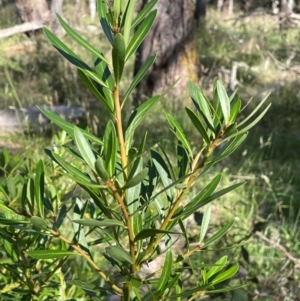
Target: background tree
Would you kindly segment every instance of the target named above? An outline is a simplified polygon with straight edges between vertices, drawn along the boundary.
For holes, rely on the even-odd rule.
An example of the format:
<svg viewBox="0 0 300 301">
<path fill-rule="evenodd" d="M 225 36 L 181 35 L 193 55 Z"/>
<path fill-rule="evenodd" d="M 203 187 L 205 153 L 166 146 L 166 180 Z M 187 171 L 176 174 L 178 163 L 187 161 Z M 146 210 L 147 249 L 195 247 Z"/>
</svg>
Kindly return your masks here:
<svg viewBox="0 0 300 301">
<path fill-rule="evenodd" d="M 50 13 L 47 2 L 46 0 L 17 0 L 16 2 L 16 6 L 21 19 L 24 22 L 40 21 L 45 22 L 50 20 Z"/>
<path fill-rule="evenodd" d="M 61 34 L 61 25 L 60 25 L 56 16 L 56 14 L 60 14 L 58 15 L 62 16 L 62 10 L 63 0 L 52 0 L 51 5 L 51 28 L 54 33 L 58 36 L 62 35 Z"/>
<path fill-rule="evenodd" d="M 136 73 L 140 67 L 150 55 L 156 53 L 158 56 L 152 68 L 144 80 L 139 86 L 134 99 L 134 105 L 136 106 L 145 100 L 145 95 L 150 96 L 162 91 L 181 76 L 180 80 L 176 85 L 172 93 L 174 97 L 182 97 L 183 88 L 187 86 L 187 80 L 197 81 L 199 61 L 196 48 L 195 35 L 196 24 L 195 19 L 195 3 L 191 0 L 160 0 L 157 5 L 158 14 L 154 25 L 149 34 L 140 47 L 136 56 L 134 72 Z M 141 8 L 145 6 L 148 1 L 143 0 L 141 4 Z M 203 4 L 205 1 L 199 1 Z"/>
</svg>

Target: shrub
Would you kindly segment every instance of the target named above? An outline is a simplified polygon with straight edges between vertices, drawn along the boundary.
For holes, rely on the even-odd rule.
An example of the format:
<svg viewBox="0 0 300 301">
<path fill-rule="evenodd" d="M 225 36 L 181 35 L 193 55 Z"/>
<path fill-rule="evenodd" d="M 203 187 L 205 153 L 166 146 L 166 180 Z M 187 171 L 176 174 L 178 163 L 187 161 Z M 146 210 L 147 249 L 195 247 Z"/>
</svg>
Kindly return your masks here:
<svg viewBox="0 0 300 301">
<path fill-rule="evenodd" d="M 145 150 L 147 132 L 143 133 L 141 141 L 137 146 L 135 139 L 138 127 L 159 101 L 168 93 L 169 89 L 160 95 L 155 95 L 136 108 L 124 127 L 123 109 L 132 92 L 155 61 L 155 55 L 150 56 L 133 79 L 124 96 L 120 99 L 120 86 L 125 65 L 134 54 L 153 24 L 156 14 L 154 7 L 157 0 L 151 0 L 134 19 L 134 1 L 115 0 L 110 8 L 100 0 L 97 4 L 100 22 L 112 50 L 111 61 L 58 17 L 61 24 L 70 37 L 92 54 L 94 66 L 90 66 L 46 28 L 45 34 L 54 47 L 68 60 L 77 67 L 79 76 L 88 89 L 105 107 L 110 117 L 102 137 L 98 137 L 65 121 L 51 112 L 41 109 L 42 113 L 65 132 L 60 139 L 64 147 L 45 151 L 55 165 L 49 165 L 46 160 L 39 160 L 35 167 L 27 167 L 23 175 L 10 175 L 1 181 L 1 231 L 2 273 L 5 284 L 2 288 L 2 300 L 10 300 L 16 297 L 20 300 L 46 300 L 75 298 L 80 295 L 78 287 L 95 301 L 109 294 L 117 295 L 123 300 L 138 300 L 193 299 L 206 292 L 212 293 L 232 290 L 237 287 L 225 286 L 218 289 L 218 284 L 230 279 L 239 269 L 238 265 L 227 266 L 227 256 L 220 257 L 215 263 L 200 263 L 189 267 L 189 257 L 196 252 L 205 252 L 208 246 L 221 237 L 234 225 L 232 220 L 208 238 L 206 234 L 209 226 L 212 201 L 244 184 L 237 183 L 215 192 L 223 174 L 217 174 L 208 185 L 194 195 L 192 191 L 193 185 L 204 177 L 212 166 L 230 155 L 245 139 L 249 130 L 262 118 L 269 106 L 256 116 L 266 98 L 243 121 L 237 122 L 241 107 L 241 101 L 235 92 L 229 97 L 219 80 L 215 80 L 213 90 L 213 100 L 209 101 L 200 88 L 190 82 L 189 92 L 195 108 L 186 108 L 187 116 L 199 134 L 199 143 L 192 147 L 181 125 L 171 114 L 166 114 L 166 118 L 177 141 L 177 148 L 174 153 L 166 152 L 160 144 Z M 190 247 L 185 221 L 189 217 L 205 206 L 201 229 L 197 243 Z M 163 264 L 149 274 L 143 273 L 143 267 L 157 258 L 164 252 Z M 198 276 L 194 287 L 187 287 L 183 276 L 186 269 Z M 94 274 L 80 278 L 80 270 L 76 262 L 87 262 Z M 178 238 L 185 240 L 186 247 L 177 254 L 171 248 Z M 63 176 L 64 182 L 57 181 Z M 6 156 L 3 160 L 12 161 Z"/>
</svg>

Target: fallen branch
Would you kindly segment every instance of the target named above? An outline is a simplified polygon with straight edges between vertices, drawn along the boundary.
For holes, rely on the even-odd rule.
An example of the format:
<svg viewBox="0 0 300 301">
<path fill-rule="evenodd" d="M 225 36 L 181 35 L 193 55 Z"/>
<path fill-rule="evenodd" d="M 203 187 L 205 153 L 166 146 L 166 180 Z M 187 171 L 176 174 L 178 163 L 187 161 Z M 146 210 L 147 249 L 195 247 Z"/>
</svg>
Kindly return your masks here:
<svg viewBox="0 0 300 301">
<path fill-rule="evenodd" d="M 40 21 L 34 21 L 32 22 L 26 22 L 20 25 L 17 25 L 6 29 L 0 30 L 0 39 L 6 38 L 13 35 L 20 33 L 29 32 L 27 31 L 32 31 L 43 28 L 45 23 L 46 22 Z"/>
<path fill-rule="evenodd" d="M 271 240 L 264 235 L 260 232 L 256 231 L 255 234 L 257 236 L 266 242 L 270 245 L 274 247 L 285 255 L 285 257 L 289 259 L 291 261 L 295 263 L 295 268 L 300 268 L 300 258 L 297 258 L 295 257 L 291 254 L 282 246 L 278 243 L 274 241 Z"/>
</svg>

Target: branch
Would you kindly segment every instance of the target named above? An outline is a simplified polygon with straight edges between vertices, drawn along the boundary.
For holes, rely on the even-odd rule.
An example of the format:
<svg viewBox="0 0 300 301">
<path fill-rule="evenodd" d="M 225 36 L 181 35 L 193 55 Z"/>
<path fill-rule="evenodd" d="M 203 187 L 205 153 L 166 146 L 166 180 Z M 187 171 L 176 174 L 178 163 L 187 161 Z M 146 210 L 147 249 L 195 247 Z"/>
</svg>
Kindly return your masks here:
<svg viewBox="0 0 300 301">
<path fill-rule="evenodd" d="M 0 30 L 0 39 L 6 38 L 13 35 L 20 33 L 29 32 L 27 31 L 32 31 L 43 28 L 44 26 L 44 22 L 42 21 L 34 21 L 32 22 L 26 22 L 20 25 L 18 25 L 5 29 Z"/>
<path fill-rule="evenodd" d="M 256 231 L 255 234 L 257 236 L 266 242 L 270 245 L 274 247 L 281 252 L 291 261 L 295 263 L 295 267 L 298 268 L 300 268 L 300 258 L 297 258 L 295 257 L 291 254 L 282 246 L 278 243 L 274 241 L 271 240 L 264 235 L 260 232 Z"/>
</svg>

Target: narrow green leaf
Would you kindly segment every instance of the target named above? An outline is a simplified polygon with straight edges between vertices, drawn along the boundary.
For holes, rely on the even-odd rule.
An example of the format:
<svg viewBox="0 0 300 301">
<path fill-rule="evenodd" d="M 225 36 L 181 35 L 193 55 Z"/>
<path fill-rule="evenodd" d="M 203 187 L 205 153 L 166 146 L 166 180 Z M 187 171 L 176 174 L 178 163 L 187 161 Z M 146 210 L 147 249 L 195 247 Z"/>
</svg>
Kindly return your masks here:
<svg viewBox="0 0 300 301">
<path fill-rule="evenodd" d="M 109 178 L 109 176 L 105 168 L 103 159 L 100 157 L 99 156 L 95 163 L 95 168 L 97 173 L 104 182 L 108 182 L 107 181 Z"/>
<path fill-rule="evenodd" d="M 50 228 L 51 228 L 51 222 L 48 220 L 41 218 L 37 216 L 32 216 L 30 219 L 33 225 L 37 228 L 47 230 Z"/>
<path fill-rule="evenodd" d="M 112 91 L 113 91 L 114 87 L 114 80 L 112 76 L 111 72 L 108 65 L 102 60 L 98 57 L 94 55 L 93 56 L 93 61 L 96 73 L 107 85 L 108 86 L 110 91 Z M 109 93 L 113 94 L 111 92 Z"/>
<path fill-rule="evenodd" d="M 198 111 L 201 113 L 204 118 L 207 125 L 214 134 L 215 130 L 213 121 L 211 116 L 212 114 L 209 106 L 209 102 L 205 96 L 201 88 L 200 87 L 196 87 L 192 82 L 189 82 L 189 92 L 193 102 Z"/>
<path fill-rule="evenodd" d="M 152 55 L 147 59 L 139 70 L 137 74 L 136 74 L 129 87 L 125 94 L 122 105 L 123 107 L 128 97 L 136 86 L 137 86 L 144 77 L 149 70 L 153 64 L 155 60 L 157 55 Z"/>
<path fill-rule="evenodd" d="M 142 232 L 143 226 L 143 218 L 144 214 L 137 213 L 132 216 L 132 220 L 134 235 L 136 236 L 141 230 Z M 140 254 L 140 253 L 142 246 L 142 241 L 140 240 L 136 242 L 137 250 L 136 249 L 136 254 Z M 130 212 L 132 211 L 128 211 Z M 131 214 L 133 213 L 129 213 Z"/>
<path fill-rule="evenodd" d="M 102 186 L 95 182 L 91 179 L 91 178 L 84 174 L 76 168 L 70 164 L 68 163 L 61 157 L 57 154 L 48 150 L 45 150 L 46 154 L 49 156 L 66 171 L 69 172 L 68 177 L 73 178 L 76 182 L 84 185 L 88 185 L 90 187 L 99 188 Z"/>
<path fill-rule="evenodd" d="M 81 155 L 84 160 L 93 171 L 96 172 L 95 167 L 95 160 L 96 162 L 95 156 L 88 141 L 86 139 L 78 127 L 75 126 L 74 129 L 74 136 L 75 142 Z"/>
<path fill-rule="evenodd" d="M 227 233 L 229 229 L 233 226 L 234 222 L 235 221 L 232 221 L 230 222 L 223 227 L 208 239 L 205 242 L 205 247 L 214 242 L 220 238 Z"/>
<path fill-rule="evenodd" d="M 202 242 L 207 232 L 210 220 L 211 210 L 211 205 L 208 205 L 204 212 L 202 221 L 201 226 L 199 242 L 200 243 Z"/>
<path fill-rule="evenodd" d="M 137 49 L 144 39 L 150 30 L 154 22 L 156 15 L 157 11 L 155 10 L 151 12 L 150 12 L 148 16 L 144 19 L 128 44 L 126 51 L 125 61 L 126 61 L 131 57 L 133 53 L 135 53 Z"/>
<path fill-rule="evenodd" d="M 78 255 L 75 253 L 70 251 L 60 250 L 34 250 L 26 252 L 29 256 L 38 259 L 46 260 L 49 259 L 55 259 L 64 257 L 72 255 Z"/>
<path fill-rule="evenodd" d="M 52 112 L 41 108 L 42 107 L 38 107 L 41 112 L 50 120 L 60 127 L 62 129 L 70 136 L 73 138 L 74 138 L 74 125 L 70 123 L 59 117 L 59 116 Z M 83 130 L 81 130 L 82 133 L 86 138 L 87 139 L 100 145 L 103 145 L 103 143 L 100 139 L 88 132 Z"/>
<path fill-rule="evenodd" d="M 158 159 L 152 158 L 153 163 L 158 173 L 163 186 L 166 190 L 165 190 L 168 196 L 171 198 L 174 196 L 175 192 L 174 187 L 171 187 L 170 186 L 172 183 L 172 179 L 170 178 L 170 174 L 166 165 L 167 164 L 160 164 L 162 163 L 157 160 Z M 171 188 L 167 189 L 169 187 Z M 154 153 L 153 151 L 152 154 Z M 161 159 L 160 161 L 162 161 Z M 156 154 L 157 156 L 157 153 Z"/>
<path fill-rule="evenodd" d="M 74 235 L 72 240 L 75 244 L 79 244 L 82 249 L 91 257 L 92 256 L 90 252 L 86 237 L 86 233 L 83 227 L 79 224 L 73 222 L 72 224 L 74 231 Z M 72 218 L 76 220 L 77 219 L 81 219 L 84 215 L 87 208 L 87 206 L 89 202 L 85 200 L 85 204 L 79 197 L 76 197 L 75 204 L 72 214 Z"/>
<path fill-rule="evenodd" d="M 237 117 L 240 112 L 241 108 L 241 101 L 239 98 L 234 104 L 232 107 L 230 114 L 229 123 L 233 123 L 235 122 Z"/>
<path fill-rule="evenodd" d="M 84 74 L 92 79 L 96 82 L 100 84 L 102 86 L 108 89 L 109 91 L 109 89 L 108 85 L 104 82 L 100 76 L 98 76 L 98 74 L 92 71 L 88 70 L 84 68 L 79 68 Z"/>
<path fill-rule="evenodd" d="M 25 197 L 26 202 L 26 206 L 27 204 L 31 215 L 34 215 L 35 207 L 35 197 L 34 180 L 31 178 L 29 178 L 25 189 L 25 184 L 23 188 L 24 189 L 23 192 L 26 193 L 26 199 Z"/>
<path fill-rule="evenodd" d="M 144 169 L 139 172 L 139 173 L 134 176 L 129 180 L 126 183 L 123 187 L 122 189 L 127 189 L 131 187 L 133 187 L 137 185 L 143 181 L 147 175 L 148 173 L 148 168 L 144 168 Z"/>
<path fill-rule="evenodd" d="M 142 121 L 150 112 L 158 102 L 161 97 L 161 95 L 157 95 L 153 97 L 152 97 L 142 104 L 132 113 L 130 117 L 128 126 L 125 135 L 127 141 L 133 135 L 135 130 L 137 127 Z"/>
<path fill-rule="evenodd" d="M 1 201 L 0 202 L 0 208 L 1 212 L 5 211 L 12 214 L 16 212 Z M 1 189 L 0 190 L 2 193 Z M 1 186 L 0 188 L 2 188 Z"/>
<path fill-rule="evenodd" d="M 34 189 L 35 187 L 35 194 L 36 206 L 40 217 L 44 218 L 44 208 L 43 204 L 44 192 L 44 167 L 43 162 L 44 161 L 40 160 L 37 165 L 36 167 L 35 184 Z"/>
<path fill-rule="evenodd" d="M 78 67 L 80 67 L 86 69 L 91 70 L 91 68 L 83 62 L 79 56 L 78 56 L 69 48 L 59 39 L 50 31 L 46 28 L 44 26 L 43 30 L 45 35 L 48 39 L 51 44 L 68 60 L 73 64 Z"/>
<path fill-rule="evenodd" d="M 204 126 L 201 121 L 195 113 L 187 107 L 186 106 L 186 111 L 190 119 L 194 125 L 205 141 L 209 146 L 210 143 L 210 139 L 206 130 Z"/>
<path fill-rule="evenodd" d="M 270 107 L 271 105 L 270 103 L 261 114 L 249 124 L 245 127 L 236 133 L 230 135 L 224 139 L 224 141 L 232 138 L 238 135 L 242 134 L 246 132 L 259 122 L 266 113 Z M 238 128 L 240 125 L 241 124 L 238 124 Z"/>
<path fill-rule="evenodd" d="M 129 0 L 127 6 L 126 11 L 123 17 L 124 23 L 124 28 L 123 28 L 125 44 L 127 47 L 129 40 L 131 28 L 131 25 L 135 8 L 136 0 Z M 123 0 L 122 2 L 124 2 Z"/>
<path fill-rule="evenodd" d="M 125 227 L 123 222 L 116 219 L 105 219 L 101 220 L 91 219 L 74 219 L 76 220 L 72 220 L 72 222 L 80 224 L 84 226 L 95 227 L 113 227 L 111 226 Z"/>
<path fill-rule="evenodd" d="M 107 63 L 108 66 L 109 64 L 109 63 L 101 53 L 84 39 L 84 38 L 70 27 L 57 13 L 57 17 L 60 23 L 67 33 L 79 44 L 87 50 L 93 54 L 100 58 Z"/>
<path fill-rule="evenodd" d="M 255 116 L 253 115 L 258 111 L 268 98 L 270 94 L 270 92 L 263 100 L 256 105 L 254 110 L 241 121 L 238 125 L 238 127 L 242 126 L 245 123 L 253 117 L 251 116 Z M 252 97 L 249 101 L 249 104 L 252 99 Z M 270 103 L 268 107 L 271 105 Z M 243 110 L 245 108 L 244 106 Z"/>
<path fill-rule="evenodd" d="M 158 234 L 183 234 L 179 232 L 177 232 L 169 231 L 157 229 L 144 229 L 141 231 L 136 235 L 134 240 L 136 241 L 140 240 L 154 236 L 156 236 Z"/>
<path fill-rule="evenodd" d="M 225 125 L 228 125 L 230 116 L 230 101 L 226 91 L 224 87 L 219 80 L 217 80 L 216 85 L 217 92 L 219 99 L 220 103 L 224 118 Z"/>
<path fill-rule="evenodd" d="M 110 120 L 109 120 L 106 126 L 105 132 L 104 135 L 104 153 L 105 157 L 104 162 L 105 167 L 108 174 L 110 177 L 114 176 L 117 157 L 117 146 L 118 144 L 116 131 L 114 123 Z"/>
<path fill-rule="evenodd" d="M 113 114 L 114 110 L 114 106 L 113 102 L 110 101 L 110 99 L 105 98 L 97 89 L 94 85 L 92 81 L 90 79 L 82 70 L 78 69 L 77 69 L 79 77 L 92 94 L 104 105 L 111 114 Z M 103 89 L 106 89 L 104 86 Z"/>
<path fill-rule="evenodd" d="M 228 256 L 224 256 L 217 260 L 217 262 L 208 270 L 207 275 L 206 273 L 208 279 L 210 278 L 222 270 L 226 264 L 228 259 Z"/>
<path fill-rule="evenodd" d="M 128 252 L 126 250 L 119 246 L 110 246 L 106 248 L 105 249 L 107 254 L 112 257 L 112 258 L 121 262 L 126 262 L 132 264 L 132 259 Z"/>
<path fill-rule="evenodd" d="M 227 157 L 235 151 L 242 143 L 245 139 L 247 137 L 248 133 L 244 133 L 235 137 L 234 138 L 228 145 L 221 154 L 221 155 L 214 157 L 212 157 L 207 160 L 207 164 L 214 162 L 215 163 L 221 161 Z"/>
<path fill-rule="evenodd" d="M 16 247 L 15 243 L 13 244 L 6 240 L 3 241 L 3 246 L 11 260 L 15 263 L 18 263 L 19 261 L 19 257 L 17 253 L 16 254 L 15 245 Z M 2 254 L 1 258 L 3 256 Z"/>
<path fill-rule="evenodd" d="M 221 190 L 205 198 L 201 198 L 197 199 L 197 201 L 194 206 L 188 206 L 184 211 L 179 217 L 183 216 L 182 218 L 184 219 L 191 215 L 191 214 L 205 205 L 218 198 L 239 187 L 240 186 L 245 184 L 245 182 L 241 183 L 238 183 Z"/>
<path fill-rule="evenodd" d="M 173 259 L 172 252 L 169 248 L 166 253 L 166 258 L 165 256 L 164 264 L 161 276 L 158 283 L 157 290 L 161 291 L 162 292 L 164 291 L 165 287 L 168 282 L 170 278 L 171 271 L 173 263 Z"/>
<path fill-rule="evenodd" d="M 219 184 L 222 178 L 222 173 L 220 173 L 216 175 L 205 188 L 192 199 L 185 208 L 185 209 L 189 209 L 192 207 L 193 207 L 199 203 L 199 202 L 208 197 L 213 193 Z"/>
<path fill-rule="evenodd" d="M 24 224 L 28 224 L 29 222 L 30 221 L 22 220 L 14 219 L 0 218 L 0 224 L 3 225 L 13 225 Z"/>
<path fill-rule="evenodd" d="M 224 281 L 231 278 L 238 272 L 239 268 L 238 264 L 234 265 L 227 270 L 219 274 L 212 280 L 212 284 L 214 285 Z"/>
<path fill-rule="evenodd" d="M 175 118 L 169 114 L 166 115 L 167 119 L 174 133 L 177 138 L 182 144 L 183 146 L 187 151 L 190 157 L 192 158 L 193 156 L 192 150 L 190 144 L 185 135 L 182 128 Z"/>
<path fill-rule="evenodd" d="M 133 30 L 147 15 L 156 4 L 159 1 L 157 0 L 152 0 L 148 2 L 139 13 L 133 22 L 131 27 L 132 27 Z"/>
<path fill-rule="evenodd" d="M 112 45 L 113 43 L 113 36 L 109 23 L 107 19 L 107 15 L 106 2 L 102 0 L 97 0 L 97 6 L 98 14 L 102 28 L 107 38 Z"/>
<path fill-rule="evenodd" d="M 115 0 L 113 1 L 114 9 L 114 24 L 116 25 L 118 24 L 119 16 L 120 18 L 121 6 L 121 0 Z"/>
<path fill-rule="evenodd" d="M 122 76 L 125 62 L 125 42 L 123 37 L 119 32 L 116 36 L 115 34 L 112 52 L 112 57 L 113 67 L 116 84 L 118 85 L 119 82 Z"/>
</svg>

